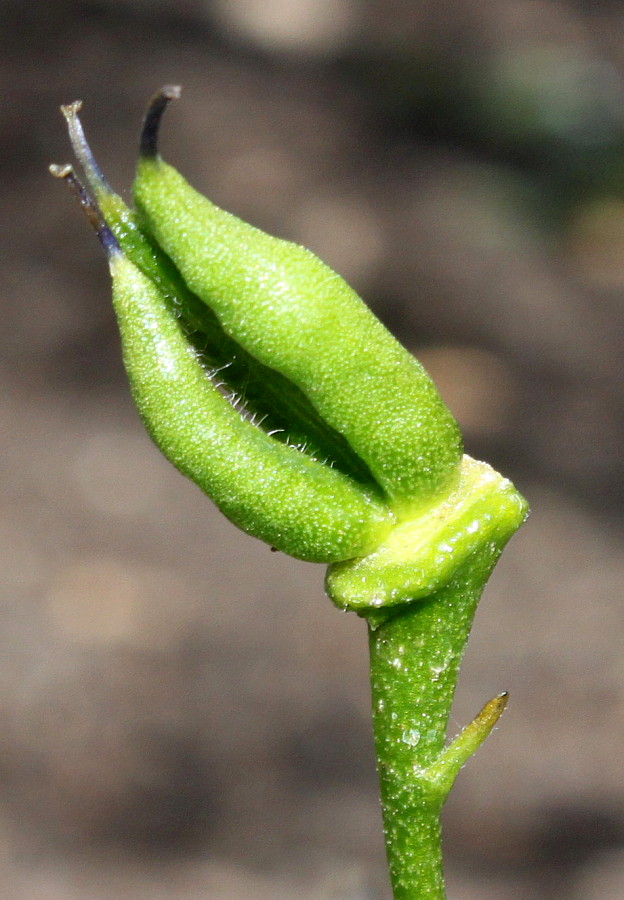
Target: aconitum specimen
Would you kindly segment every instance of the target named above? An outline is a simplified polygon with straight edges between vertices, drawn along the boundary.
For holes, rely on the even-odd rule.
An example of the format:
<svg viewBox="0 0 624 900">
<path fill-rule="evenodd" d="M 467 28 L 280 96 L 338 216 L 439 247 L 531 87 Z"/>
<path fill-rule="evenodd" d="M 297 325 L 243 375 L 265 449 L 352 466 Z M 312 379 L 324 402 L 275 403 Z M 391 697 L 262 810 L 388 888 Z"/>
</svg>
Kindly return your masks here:
<svg viewBox="0 0 624 900">
<path fill-rule="evenodd" d="M 336 605 L 365 618 L 369 628 L 373 719 L 389 869 L 395 900 L 439 900 L 444 897 L 440 843 L 440 811 L 458 770 L 487 735 L 505 707 L 506 693 L 492 699 L 458 737 L 446 745 L 446 728 L 460 663 L 478 599 L 503 547 L 527 515 L 526 503 L 511 484 L 488 466 L 463 455 L 459 429 L 422 366 L 394 338 L 343 280 L 305 248 L 271 237 L 222 210 L 192 188 L 157 152 L 161 115 L 180 89 L 168 86 L 154 96 L 143 123 L 132 210 L 109 187 L 91 153 L 78 118 L 79 101 L 62 108 L 75 152 L 86 173 L 89 194 L 69 166 L 50 168 L 73 186 L 108 255 L 124 360 L 135 402 L 150 435 L 167 458 L 198 485 L 242 530 L 299 559 L 329 564 L 325 589 Z"/>
</svg>

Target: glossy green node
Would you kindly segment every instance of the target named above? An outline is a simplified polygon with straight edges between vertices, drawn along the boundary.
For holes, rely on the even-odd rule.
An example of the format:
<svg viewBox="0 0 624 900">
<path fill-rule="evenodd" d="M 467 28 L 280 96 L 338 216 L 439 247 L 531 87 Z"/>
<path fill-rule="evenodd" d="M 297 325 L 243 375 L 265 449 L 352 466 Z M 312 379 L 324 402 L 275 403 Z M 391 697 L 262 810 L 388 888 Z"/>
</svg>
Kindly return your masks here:
<svg viewBox="0 0 624 900">
<path fill-rule="evenodd" d="M 462 462 L 460 478 L 456 488 L 441 500 L 425 507 L 409 521 L 398 524 L 375 550 L 365 558 L 336 563 L 329 567 L 326 578 L 326 591 L 337 606 L 366 615 L 381 609 L 424 600 L 433 596 L 486 547 L 495 559 L 528 515 L 528 505 L 512 484 L 488 465 L 465 455 Z M 484 585 L 491 569 L 489 563 L 482 580 Z"/>
<path fill-rule="evenodd" d="M 304 394 L 326 424 L 345 438 L 356 455 L 365 463 L 400 519 L 410 517 L 422 504 L 452 488 L 459 476 L 462 445 L 458 427 L 422 366 L 391 335 L 343 279 L 303 247 L 270 236 L 220 209 L 192 188 L 176 170 L 162 160 L 155 149 L 159 120 L 168 101 L 178 93 L 166 88 L 154 99 L 145 121 L 141 154 L 132 193 L 148 231 L 174 262 L 188 287 L 212 309 L 224 331 L 258 361 L 281 374 Z"/>
</svg>

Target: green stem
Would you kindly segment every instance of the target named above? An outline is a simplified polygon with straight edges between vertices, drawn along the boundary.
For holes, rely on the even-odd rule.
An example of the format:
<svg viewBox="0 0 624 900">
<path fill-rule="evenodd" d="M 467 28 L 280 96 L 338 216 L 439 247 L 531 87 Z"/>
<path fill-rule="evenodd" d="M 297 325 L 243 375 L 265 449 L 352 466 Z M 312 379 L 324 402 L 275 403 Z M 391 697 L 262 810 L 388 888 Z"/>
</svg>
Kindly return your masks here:
<svg viewBox="0 0 624 900">
<path fill-rule="evenodd" d="M 444 748 L 447 724 L 461 662 L 478 600 L 498 554 L 488 547 L 469 561 L 449 584 L 426 600 L 404 605 L 379 625 L 369 617 L 370 655 L 373 719 L 388 861 L 395 900 L 445 900 L 440 841 L 440 813 L 455 775 L 463 763 L 489 732 L 504 707 L 506 697 L 495 698 L 448 748 Z"/>
</svg>

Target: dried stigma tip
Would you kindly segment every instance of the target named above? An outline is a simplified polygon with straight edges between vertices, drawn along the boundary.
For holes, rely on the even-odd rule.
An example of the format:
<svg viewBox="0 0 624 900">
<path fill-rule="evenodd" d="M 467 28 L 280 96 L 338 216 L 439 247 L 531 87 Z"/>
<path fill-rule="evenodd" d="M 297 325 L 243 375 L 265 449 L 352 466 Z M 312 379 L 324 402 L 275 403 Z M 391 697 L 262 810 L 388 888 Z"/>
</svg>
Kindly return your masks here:
<svg viewBox="0 0 624 900">
<path fill-rule="evenodd" d="M 87 192 L 85 188 L 76 175 L 72 165 L 68 164 L 63 165 L 51 164 L 49 168 L 50 173 L 56 178 L 63 179 L 70 185 L 80 202 L 92 225 L 96 227 L 99 220 L 97 208 L 94 202 Z"/>
<path fill-rule="evenodd" d="M 62 113 L 66 120 L 72 147 L 77 158 L 84 170 L 89 183 L 96 193 L 101 192 L 111 193 L 111 189 L 103 173 L 95 159 L 85 136 L 78 114 L 82 107 L 82 101 L 78 100 L 60 107 Z"/>
<path fill-rule="evenodd" d="M 49 164 L 49 170 L 53 177 L 62 179 L 71 177 L 73 173 L 73 167 L 69 164 L 62 165 L 54 164 Z"/>
<path fill-rule="evenodd" d="M 65 180 L 77 197 L 86 216 L 96 233 L 104 249 L 109 257 L 120 252 L 120 247 L 116 238 L 107 224 L 97 204 L 89 195 L 84 186 L 76 175 L 72 166 L 68 164 L 62 165 L 51 164 L 48 169 L 54 177 Z"/>
<path fill-rule="evenodd" d="M 144 158 L 155 158 L 158 154 L 157 144 L 160 124 L 164 111 L 172 100 L 180 99 L 181 87 L 176 85 L 166 85 L 152 97 L 146 112 L 140 139 L 140 156 Z"/>
</svg>

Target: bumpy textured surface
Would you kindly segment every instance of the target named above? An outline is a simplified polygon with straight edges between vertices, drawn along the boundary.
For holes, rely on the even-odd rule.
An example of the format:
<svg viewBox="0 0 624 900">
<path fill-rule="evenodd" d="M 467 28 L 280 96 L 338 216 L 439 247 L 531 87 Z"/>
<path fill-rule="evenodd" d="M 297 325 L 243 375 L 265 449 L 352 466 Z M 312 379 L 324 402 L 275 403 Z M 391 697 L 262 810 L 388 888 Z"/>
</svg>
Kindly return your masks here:
<svg viewBox="0 0 624 900">
<path fill-rule="evenodd" d="M 458 428 L 421 365 L 397 342 L 342 279 L 305 248 L 269 236 L 214 206 L 189 186 L 180 174 L 159 158 L 140 160 L 134 187 L 135 200 L 155 238 L 176 263 L 189 287 L 213 309 L 225 331 L 258 360 L 283 374 L 305 393 L 322 418 L 346 439 L 357 455 L 364 460 L 399 516 L 408 516 L 425 500 L 450 487 L 456 477 L 461 456 L 461 440 Z"/>
<path fill-rule="evenodd" d="M 247 412 L 267 433 L 274 433 L 280 441 L 297 447 L 312 457 L 328 463 L 373 489 L 374 481 L 366 466 L 353 452 L 342 436 L 326 425 L 300 390 L 276 371 L 261 364 L 224 332 L 212 310 L 190 291 L 171 261 L 144 231 L 136 215 L 100 178 L 90 182 L 103 215 L 124 253 L 164 294 L 180 315 L 180 322 L 190 343 L 201 352 L 202 361 L 243 405 Z"/>
<path fill-rule="evenodd" d="M 153 439 L 168 459 L 206 492 L 228 518 L 245 531 L 298 558 L 316 562 L 327 562 L 365 554 L 376 546 L 388 530 L 392 517 L 385 506 L 342 474 L 281 443 L 243 418 L 209 380 L 186 340 L 178 319 L 157 287 L 120 253 L 111 259 L 114 303 L 122 338 L 124 360 L 135 402 Z"/>
</svg>

